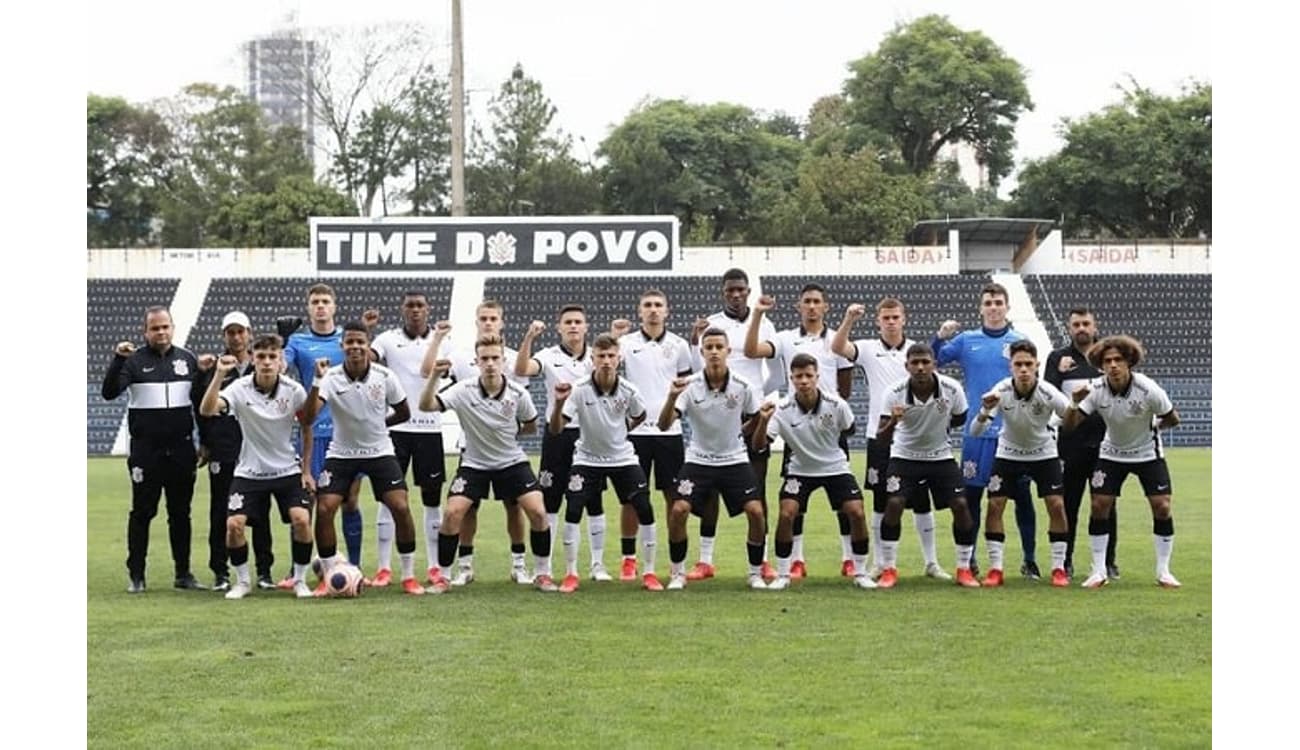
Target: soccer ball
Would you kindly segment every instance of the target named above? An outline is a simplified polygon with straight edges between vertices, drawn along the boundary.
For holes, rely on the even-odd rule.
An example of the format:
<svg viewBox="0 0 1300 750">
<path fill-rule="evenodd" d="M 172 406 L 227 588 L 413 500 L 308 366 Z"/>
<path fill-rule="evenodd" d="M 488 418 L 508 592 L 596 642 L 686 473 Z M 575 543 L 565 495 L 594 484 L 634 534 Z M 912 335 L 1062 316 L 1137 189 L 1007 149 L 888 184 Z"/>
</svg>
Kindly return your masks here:
<svg viewBox="0 0 1300 750">
<path fill-rule="evenodd" d="M 364 588 L 364 577 L 360 569 L 353 565 L 346 563 L 342 563 L 331 568 L 325 576 L 328 595 L 333 598 L 351 598 L 359 596 Z"/>
</svg>

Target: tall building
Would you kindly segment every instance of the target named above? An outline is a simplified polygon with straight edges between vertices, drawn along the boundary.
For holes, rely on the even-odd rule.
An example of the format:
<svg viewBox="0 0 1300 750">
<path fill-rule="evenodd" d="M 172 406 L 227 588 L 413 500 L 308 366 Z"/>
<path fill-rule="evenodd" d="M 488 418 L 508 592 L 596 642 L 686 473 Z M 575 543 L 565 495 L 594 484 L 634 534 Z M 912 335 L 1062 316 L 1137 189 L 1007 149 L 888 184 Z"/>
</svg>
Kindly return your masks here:
<svg viewBox="0 0 1300 750">
<path fill-rule="evenodd" d="M 305 146 L 308 158 L 313 160 L 315 123 L 313 95 L 313 71 L 315 60 L 315 41 L 304 39 L 298 29 L 287 29 L 245 43 L 244 48 L 247 76 L 247 94 L 258 105 L 272 128 L 288 124 L 300 128 L 305 136 Z"/>
</svg>

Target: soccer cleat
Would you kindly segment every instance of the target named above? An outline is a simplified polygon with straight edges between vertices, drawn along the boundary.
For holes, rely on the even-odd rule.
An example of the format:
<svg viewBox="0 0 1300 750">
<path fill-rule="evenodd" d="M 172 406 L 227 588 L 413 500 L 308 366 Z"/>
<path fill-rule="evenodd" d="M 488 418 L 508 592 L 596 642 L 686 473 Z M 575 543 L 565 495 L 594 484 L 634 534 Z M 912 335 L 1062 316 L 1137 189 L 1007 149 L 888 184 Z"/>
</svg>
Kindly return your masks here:
<svg viewBox="0 0 1300 750">
<path fill-rule="evenodd" d="M 602 563 L 594 563 L 591 567 L 590 572 L 590 576 L 593 581 L 606 582 L 614 580 Z"/>
<path fill-rule="evenodd" d="M 318 584 L 313 591 L 313 597 L 325 597 L 328 593 L 328 584 L 323 578 Z"/>
<path fill-rule="evenodd" d="M 1157 575 L 1157 585 L 1163 588 L 1170 588 L 1172 589 L 1181 587 L 1181 583 L 1170 573 L 1167 571 Z"/>
<path fill-rule="evenodd" d="M 405 593 L 413 595 L 422 595 L 426 593 L 424 587 L 413 577 L 412 577 L 401 580 L 401 587 Z"/>
<path fill-rule="evenodd" d="M 275 584 L 275 588 L 282 590 L 293 590 L 295 585 L 295 580 L 291 573 L 282 580 Z M 259 588 L 262 584 L 261 578 L 259 579 Z"/>
<path fill-rule="evenodd" d="M 986 587 L 999 587 L 1003 585 L 1004 581 L 1003 569 L 990 569 L 983 580 L 982 585 Z"/>
<path fill-rule="evenodd" d="M 854 577 L 854 562 L 850 559 L 842 560 L 841 571 L 841 577 Z"/>
<path fill-rule="evenodd" d="M 764 578 L 761 574 L 749 574 L 747 578 L 747 584 L 750 589 L 755 590 L 766 590 L 768 585 Z"/>
<path fill-rule="evenodd" d="M 795 579 L 801 579 L 805 578 L 807 574 L 806 563 L 802 560 L 797 560 L 792 563 L 790 571 L 790 578 Z"/>
<path fill-rule="evenodd" d="M 573 593 L 579 588 L 579 577 L 575 574 L 567 574 L 562 581 L 559 587 L 559 593 Z"/>
<path fill-rule="evenodd" d="M 273 590 L 277 588 L 277 584 L 269 574 L 263 574 L 258 576 L 257 588 L 265 590 Z"/>
<path fill-rule="evenodd" d="M 980 573 L 980 568 L 977 561 L 972 557 L 970 564 L 970 569 L 974 577 L 978 580 Z"/>
<path fill-rule="evenodd" d="M 1103 572 L 1093 572 L 1081 584 L 1082 588 L 1095 589 L 1105 586 L 1108 582 L 1108 578 Z"/>
<path fill-rule="evenodd" d="M 1067 587 L 1069 584 L 1070 578 L 1066 571 L 1062 568 L 1057 568 L 1052 570 L 1051 575 L 1051 585 L 1054 587 Z"/>
<path fill-rule="evenodd" d="M 980 587 L 980 583 L 970 568 L 957 568 L 955 579 L 956 584 L 963 587 L 972 588 Z"/>
<path fill-rule="evenodd" d="M 686 586 L 686 582 L 689 577 L 679 574 L 670 575 L 670 580 L 665 589 L 671 591 L 678 590 L 683 590 Z"/>
<path fill-rule="evenodd" d="M 527 569 L 522 566 L 513 566 L 509 575 L 511 580 L 521 585 L 531 585 L 534 580 L 532 575 L 528 573 Z"/>
<path fill-rule="evenodd" d="M 427 580 L 430 584 L 442 576 L 441 570 L 436 566 L 432 566 L 427 569 Z"/>
<path fill-rule="evenodd" d="M 926 563 L 924 574 L 928 577 L 940 580 L 947 581 L 952 580 L 952 576 L 945 571 L 937 562 Z"/>
<path fill-rule="evenodd" d="M 1113 579 L 1120 579 L 1120 572 L 1118 567 L 1116 563 L 1111 563 L 1106 566 L 1107 568 L 1107 577 Z"/>
<path fill-rule="evenodd" d="M 178 589 L 187 590 L 207 590 L 207 587 L 202 584 L 191 574 L 186 574 L 176 578 L 174 582 L 174 587 Z"/>
<path fill-rule="evenodd" d="M 637 567 L 635 558 L 628 558 L 626 557 L 622 559 L 619 581 L 632 581 L 637 579 Z"/>
<path fill-rule="evenodd" d="M 368 585 L 372 587 L 380 588 L 389 586 L 392 581 L 392 573 L 390 568 L 380 568 Z"/>
<path fill-rule="evenodd" d="M 450 583 L 441 572 L 438 568 L 431 568 L 428 575 L 429 585 L 425 590 L 429 594 L 441 594 L 447 592 L 450 587 Z"/>
<path fill-rule="evenodd" d="M 472 583 L 475 579 L 474 571 L 471 566 L 461 565 L 456 575 L 452 578 L 450 582 L 452 586 L 459 587 Z"/>
<path fill-rule="evenodd" d="M 791 576 L 783 576 L 779 575 L 772 581 L 766 585 L 766 589 L 771 590 L 783 590 L 789 588 L 791 584 Z M 754 577 L 751 575 L 751 584 Z"/>
<path fill-rule="evenodd" d="M 1067 577 L 1072 579 L 1074 574 L 1073 566 L 1071 562 L 1067 562 L 1064 567 L 1064 571 Z"/>
<path fill-rule="evenodd" d="M 855 576 L 852 581 L 856 587 L 863 589 L 875 589 L 880 586 L 868 576 L 864 574 L 864 575 Z"/>
<path fill-rule="evenodd" d="M 686 580 L 701 580 L 715 577 L 716 569 L 714 565 L 698 561 L 695 565 L 686 575 Z"/>
<path fill-rule="evenodd" d="M 774 580 L 776 577 L 776 572 L 768 560 L 764 560 L 761 567 L 761 575 L 764 581 L 767 582 Z"/>
<path fill-rule="evenodd" d="M 884 570 L 885 569 L 874 563 L 868 571 L 866 575 L 874 580 L 879 581 Z"/>
<path fill-rule="evenodd" d="M 231 590 L 231 584 L 228 577 L 224 576 L 220 576 L 215 579 L 214 585 L 212 588 L 213 591 L 223 592 Z"/>
<path fill-rule="evenodd" d="M 648 573 L 642 576 L 642 586 L 645 590 L 652 591 L 663 591 L 664 587 L 657 577 L 654 573 Z"/>
<path fill-rule="evenodd" d="M 225 598 L 229 600 L 235 600 L 242 599 L 250 593 L 251 589 L 249 584 L 238 580 L 234 585 L 229 587 L 225 594 Z"/>
<path fill-rule="evenodd" d="M 898 583 L 898 576 L 897 569 L 892 567 L 881 570 L 876 580 L 877 588 L 892 588 Z"/>
<path fill-rule="evenodd" d="M 1021 575 L 1028 579 L 1037 581 L 1041 579 L 1041 572 L 1036 562 L 1031 560 L 1023 563 L 1020 569 Z"/>
<path fill-rule="evenodd" d="M 293 588 L 294 595 L 299 599 L 314 598 L 315 594 L 308 584 L 302 580 L 295 580 Z"/>
<path fill-rule="evenodd" d="M 540 591 L 549 593 L 558 591 L 558 588 L 550 575 L 542 574 L 534 577 L 534 586 Z"/>
<path fill-rule="evenodd" d="M 146 589 L 146 584 L 144 578 L 135 578 L 133 577 L 129 579 L 129 584 L 126 591 L 131 594 L 144 593 Z"/>
</svg>

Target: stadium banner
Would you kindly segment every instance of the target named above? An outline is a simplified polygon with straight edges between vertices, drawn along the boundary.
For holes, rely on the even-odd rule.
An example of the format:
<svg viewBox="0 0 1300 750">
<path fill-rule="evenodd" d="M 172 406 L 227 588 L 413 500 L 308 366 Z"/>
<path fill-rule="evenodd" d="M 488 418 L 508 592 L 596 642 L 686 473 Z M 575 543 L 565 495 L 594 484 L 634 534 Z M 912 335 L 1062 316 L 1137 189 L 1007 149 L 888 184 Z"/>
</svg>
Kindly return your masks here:
<svg viewBox="0 0 1300 750">
<path fill-rule="evenodd" d="M 679 220 L 674 216 L 619 216 L 551 217 L 389 217 L 368 219 L 353 217 L 311 217 L 310 222 L 310 245 L 317 271 L 378 272 L 411 271 L 497 271 L 589 272 L 600 270 L 670 271 L 678 251 Z"/>
</svg>

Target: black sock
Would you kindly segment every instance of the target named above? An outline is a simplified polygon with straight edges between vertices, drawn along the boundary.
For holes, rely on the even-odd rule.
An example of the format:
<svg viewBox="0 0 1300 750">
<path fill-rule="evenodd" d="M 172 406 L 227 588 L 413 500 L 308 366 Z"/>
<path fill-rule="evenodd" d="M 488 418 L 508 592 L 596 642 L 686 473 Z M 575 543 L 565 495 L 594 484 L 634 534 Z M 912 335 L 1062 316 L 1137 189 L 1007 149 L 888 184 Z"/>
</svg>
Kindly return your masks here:
<svg viewBox="0 0 1300 750">
<path fill-rule="evenodd" d="M 869 551 L 869 538 L 864 538 L 860 540 L 851 540 L 851 548 L 852 554 L 866 556 Z"/>
<path fill-rule="evenodd" d="M 901 524 L 891 524 L 882 520 L 880 531 L 880 536 L 882 541 L 887 541 L 896 542 L 900 540 L 901 534 Z"/>
<path fill-rule="evenodd" d="M 1004 532 L 990 532 L 986 530 L 985 537 L 987 541 L 1005 543 L 1006 536 Z"/>
<path fill-rule="evenodd" d="M 249 557 L 249 549 L 247 544 L 236 547 L 232 547 L 228 548 L 229 559 L 232 566 L 246 565 Z"/>
<path fill-rule="evenodd" d="M 510 546 L 510 550 L 512 554 L 517 554 L 521 555 L 525 553 L 526 549 L 525 545 L 521 542 L 522 543 L 512 543 Z"/>
<path fill-rule="evenodd" d="M 765 545 L 762 543 L 747 542 L 747 548 L 748 558 L 750 565 L 755 566 L 761 565 L 764 559 L 764 551 Z"/>
<path fill-rule="evenodd" d="M 801 513 L 798 513 L 792 523 L 792 533 L 795 537 L 803 534 L 804 526 L 804 520 L 805 514 Z"/>
<path fill-rule="evenodd" d="M 551 553 L 551 546 L 550 533 L 548 529 L 547 531 L 530 531 L 530 544 L 534 555 L 538 557 L 549 557 Z"/>
<path fill-rule="evenodd" d="M 1109 523 L 1107 519 L 1092 517 L 1089 521 L 1089 534 L 1093 536 L 1108 534 L 1109 530 Z"/>
<path fill-rule="evenodd" d="M 636 551 L 636 537 L 621 537 L 621 552 L 624 557 L 630 557 L 635 555 Z"/>
<path fill-rule="evenodd" d="M 717 531 L 717 523 L 716 520 L 712 522 L 701 521 L 700 526 L 700 537 L 716 537 Z"/>
<path fill-rule="evenodd" d="M 782 559 L 788 558 L 792 555 L 793 541 L 787 541 L 775 540 L 775 551 L 776 557 Z"/>
<path fill-rule="evenodd" d="M 1053 532 L 1049 531 L 1049 541 L 1053 543 L 1062 542 L 1068 543 L 1068 532 Z"/>
<path fill-rule="evenodd" d="M 837 511 L 836 514 L 840 535 L 845 536 L 851 534 L 851 527 L 848 517 L 842 512 Z"/>
<path fill-rule="evenodd" d="M 472 556 L 474 551 L 473 545 L 467 545 L 461 544 L 458 549 L 458 553 L 461 558 L 465 557 Z"/>
<path fill-rule="evenodd" d="M 457 534 L 446 534 L 440 532 L 438 536 L 438 564 L 440 568 L 447 569 L 454 563 L 459 538 Z"/>
<path fill-rule="evenodd" d="M 685 561 L 687 555 L 688 545 L 688 540 L 676 541 L 669 541 L 670 558 L 671 563 L 681 563 Z"/>
<path fill-rule="evenodd" d="M 1153 533 L 1158 536 L 1170 536 L 1174 535 L 1174 527 L 1172 517 L 1164 519 L 1155 519 L 1153 522 Z"/>
<path fill-rule="evenodd" d="M 312 542 L 300 542 L 296 540 L 292 540 L 292 561 L 296 564 L 306 565 L 310 563 L 312 546 Z"/>
<path fill-rule="evenodd" d="M 396 542 L 396 546 L 399 554 L 410 554 L 415 552 L 416 548 L 416 543 L 414 539 L 405 542 L 398 540 Z"/>
<path fill-rule="evenodd" d="M 324 546 L 326 545 L 317 544 L 319 557 L 323 560 L 326 560 L 334 557 L 337 553 L 337 545 Z"/>
</svg>

